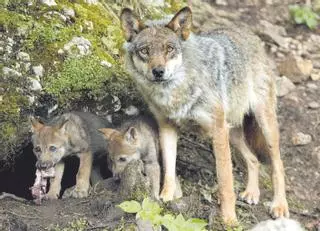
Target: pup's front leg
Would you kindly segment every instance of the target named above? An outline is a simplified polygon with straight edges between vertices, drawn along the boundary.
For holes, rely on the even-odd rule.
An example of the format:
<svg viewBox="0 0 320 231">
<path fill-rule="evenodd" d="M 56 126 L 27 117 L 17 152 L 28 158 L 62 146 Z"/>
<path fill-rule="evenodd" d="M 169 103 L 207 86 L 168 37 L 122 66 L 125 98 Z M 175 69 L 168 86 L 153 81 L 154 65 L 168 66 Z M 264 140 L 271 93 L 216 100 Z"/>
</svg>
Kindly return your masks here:
<svg viewBox="0 0 320 231">
<path fill-rule="evenodd" d="M 159 163 L 155 162 L 157 163 L 149 163 L 145 164 L 145 170 L 146 174 L 149 178 L 151 183 L 153 197 L 156 199 L 159 199 L 160 185 L 160 176 L 161 176 L 160 172 L 160 167 Z"/>
<path fill-rule="evenodd" d="M 164 181 L 162 190 L 160 196 L 164 201 L 168 201 L 173 200 L 176 187 L 176 165 L 177 143 L 177 133 L 175 128 L 169 124 L 165 122 L 159 121 L 160 139 L 160 144 L 162 152 L 162 158 L 164 170 Z"/>
<path fill-rule="evenodd" d="M 69 197 L 80 198 L 87 197 L 89 192 L 90 184 L 90 177 L 92 166 L 93 157 L 91 152 L 86 152 L 78 155 L 80 162 L 79 169 L 76 178 L 76 185 L 70 189 L 66 190 L 63 197 L 65 198 Z"/>
<path fill-rule="evenodd" d="M 54 178 L 50 178 L 50 187 L 48 193 L 46 194 L 46 198 L 50 200 L 57 199 L 59 199 L 58 198 L 60 194 L 62 177 L 63 175 L 65 165 L 63 161 L 61 161 L 57 163 L 55 167 L 55 174 Z"/>
</svg>

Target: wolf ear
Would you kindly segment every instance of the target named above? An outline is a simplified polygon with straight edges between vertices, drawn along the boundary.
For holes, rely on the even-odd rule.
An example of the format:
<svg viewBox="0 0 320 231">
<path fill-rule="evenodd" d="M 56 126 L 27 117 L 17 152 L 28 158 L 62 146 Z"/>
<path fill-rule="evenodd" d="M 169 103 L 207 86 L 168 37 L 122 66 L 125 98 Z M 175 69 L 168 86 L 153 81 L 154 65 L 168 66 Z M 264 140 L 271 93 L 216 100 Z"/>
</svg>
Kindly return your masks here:
<svg viewBox="0 0 320 231">
<path fill-rule="evenodd" d="M 63 120 L 55 126 L 55 127 L 63 133 L 66 133 L 67 129 L 66 128 L 67 122 L 70 120 L 67 119 L 65 119 Z"/>
<path fill-rule="evenodd" d="M 133 143 L 135 143 L 138 137 L 138 134 L 136 128 L 132 127 L 130 127 L 126 132 L 124 138 L 125 136 L 125 138 L 128 142 L 132 144 Z"/>
<path fill-rule="evenodd" d="M 113 134 L 117 132 L 116 130 L 108 128 L 102 128 L 97 130 L 100 132 L 101 132 L 106 140 L 109 140 Z"/>
<path fill-rule="evenodd" d="M 125 36 L 125 39 L 129 42 L 131 42 L 134 37 L 142 30 L 147 27 L 132 13 L 134 12 L 128 8 L 124 8 L 121 13 L 120 18 L 121 22 L 121 26 Z"/>
<path fill-rule="evenodd" d="M 184 40 L 187 40 L 190 34 L 192 25 L 192 13 L 190 8 L 189 7 L 185 7 L 179 11 L 172 19 L 167 25 L 166 27 L 170 28 L 172 30 L 179 36 Z"/>
<path fill-rule="evenodd" d="M 31 126 L 32 132 L 34 132 L 40 130 L 43 126 L 44 128 L 44 124 L 38 121 L 35 117 L 31 116 L 30 115 L 30 120 L 32 127 Z"/>
</svg>

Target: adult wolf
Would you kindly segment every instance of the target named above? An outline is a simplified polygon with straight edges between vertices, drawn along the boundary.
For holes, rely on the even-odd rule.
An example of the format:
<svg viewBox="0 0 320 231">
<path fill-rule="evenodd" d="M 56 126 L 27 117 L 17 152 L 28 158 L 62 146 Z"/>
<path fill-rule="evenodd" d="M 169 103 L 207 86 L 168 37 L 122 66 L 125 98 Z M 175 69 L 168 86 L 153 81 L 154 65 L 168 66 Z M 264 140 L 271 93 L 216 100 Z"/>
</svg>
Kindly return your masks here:
<svg viewBox="0 0 320 231">
<path fill-rule="evenodd" d="M 121 16 L 121 21 L 126 41 L 126 68 L 134 78 L 138 89 L 141 93 L 159 123 L 160 139 L 164 165 L 164 183 L 160 196 L 165 201 L 172 200 L 175 189 L 175 174 L 177 143 L 177 132 L 180 127 L 189 127 L 193 125 L 200 131 L 205 133 L 212 141 L 215 158 L 222 217 L 226 223 L 232 223 L 236 221 L 235 205 L 235 196 L 233 186 L 232 166 L 229 142 L 238 149 L 244 158 L 248 167 L 248 181 L 245 191 L 241 193 L 240 197 L 249 203 L 258 203 L 259 198 L 258 173 L 259 163 L 257 158 L 252 152 L 248 143 L 259 144 L 258 150 L 265 150 L 272 160 L 272 175 L 274 195 L 270 213 L 275 217 L 289 216 L 288 207 L 286 199 L 283 164 L 280 158 L 278 125 L 276 115 L 276 103 L 275 82 L 270 63 L 265 54 L 259 39 L 247 31 L 235 29 L 220 29 L 214 30 L 209 33 L 196 35 L 191 32 L 192 20 L 192 14 L 189 7 L 184 7 L 167 23 L 153 23 L 146 25 L 137 18 L 130 9 L 123 9 Z M 250 132 L 249 137 L 260 142 L 247 141 L 245 131 Z M 247 127 L 247 121 L 251 126 Z"/>
</svg>

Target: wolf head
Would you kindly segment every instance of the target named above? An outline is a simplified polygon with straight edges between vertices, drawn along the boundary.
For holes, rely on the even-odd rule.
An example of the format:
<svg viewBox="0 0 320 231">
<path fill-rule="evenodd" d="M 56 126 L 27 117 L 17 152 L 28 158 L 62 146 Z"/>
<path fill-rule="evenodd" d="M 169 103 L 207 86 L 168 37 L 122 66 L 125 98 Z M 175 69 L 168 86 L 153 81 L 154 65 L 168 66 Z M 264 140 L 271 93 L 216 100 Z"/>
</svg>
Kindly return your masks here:
<svg viewBox="0 0 320 231">
<path fill-rule="evenodd" d="M 149 81 L 155 83 L 160 83 L 169 82 L 176 79 L 175 73 L 182 67 L 182 41 L 187 40 L 191 32 L 192 20 L 192 14 L 189 7 L 185 7 L 176 14 L 168 24 L 164 25 L 154 25 L 148 26 L 143 23 L 135 16 L 131 10 L 127 8 L 123 9 L 120 17 L 123 31 L 128 44 L 128 48 L 127 50 L 130 54 L 132 64 L 134 69 L 139 75 L 140 81 Z"/>
<path fill-rule="evenodd" d="M 36 167 L 39 169 L 47 169 L 54 166 L 66 155 L 67 149 L 68 135 L 66 132 L 66 127 L 68 120 L 61 121 L 56 125 L 52 126 L 48 126 L 40 122 L 32 117 L 31 121 L 33 136 L 32 134 L 33 151 L 37 159 Z"/>
<path fill-rule="evenodd" d="M 108 153 L 112 163 L 112 171 L 114 176 L 119 176 L 123 171 L 128 164 L 133 160 L 139 160 L 141 157 L 140 150 L 139 152 L 140 142 L 139 135 L 135 127 L 129 127 L 126 131 L 122 132 L 114 129 L 106 128 L 99 129 L 103 134 L 108 143 Z"/>
</svg>

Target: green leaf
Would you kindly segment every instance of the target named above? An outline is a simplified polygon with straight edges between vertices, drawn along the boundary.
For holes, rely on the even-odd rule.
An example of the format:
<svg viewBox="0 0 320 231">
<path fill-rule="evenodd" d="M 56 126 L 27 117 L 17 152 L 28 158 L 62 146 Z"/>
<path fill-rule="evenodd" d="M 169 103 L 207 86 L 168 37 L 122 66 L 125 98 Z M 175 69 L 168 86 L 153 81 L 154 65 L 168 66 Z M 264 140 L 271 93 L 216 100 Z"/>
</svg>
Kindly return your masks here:
<svg viewBox="0 0 320 231">
<path fill-rule="evenodd" d="M 124 211 L 128 213 L 138 213 L 142 209 L 140 204 L 136 201 L 133 200 L 129 201 L 125 201 L 123 202 L 119 205 L 117 206 L 119 207 Z"/>
<path fill-rule="evenodd" d="M 200 231 L 202 230 L 206 227 L 208 223 L 205 220 L 197 218 L 190 218 L 192 219 L 188 219 L 187 222 L 189 227 L 193 227 L 191 228 L 196 231 L 198 230 Z"/>
<path fill-rule="evenodd" d="M 142 208 L 144 211 L 148 211 L 154 214 L 160 214 L 160 213 L 162 210 L 158 203 L 153 201 L 149 198 L 145 198 L 142 203 Z"/>
</svg>

